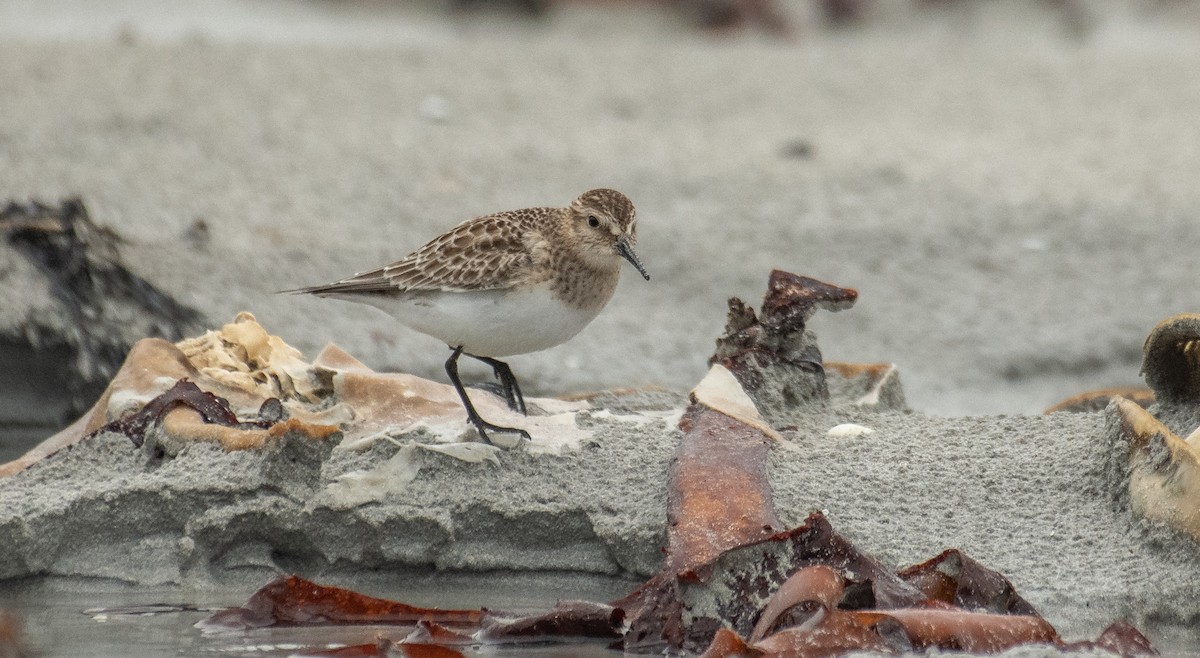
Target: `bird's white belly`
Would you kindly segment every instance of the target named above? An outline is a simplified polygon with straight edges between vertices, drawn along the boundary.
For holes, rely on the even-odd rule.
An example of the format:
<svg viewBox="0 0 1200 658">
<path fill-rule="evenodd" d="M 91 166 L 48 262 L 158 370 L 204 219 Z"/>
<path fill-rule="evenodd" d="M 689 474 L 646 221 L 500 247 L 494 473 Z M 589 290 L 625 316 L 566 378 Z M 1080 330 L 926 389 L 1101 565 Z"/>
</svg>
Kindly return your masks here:
<svg viewBox="0 0 1200 658">
<path fill-rule="evenodd" d="M 465 353 L 481 356 L 502 357 L 542 350 L 563 343 L 581 331 L 598 313 L 600 309 L 586 310 L 567 306 L 549 290 L 536 289 L 521 291 L 439 292 L 419 293 L 404 299 L 374 299 L 367 302 L 396 317 L 408 327 L 439 339 L 451 346 L 463 345 Z M 369 301 L 360 297 L 353 301 Z"/>
</svg>

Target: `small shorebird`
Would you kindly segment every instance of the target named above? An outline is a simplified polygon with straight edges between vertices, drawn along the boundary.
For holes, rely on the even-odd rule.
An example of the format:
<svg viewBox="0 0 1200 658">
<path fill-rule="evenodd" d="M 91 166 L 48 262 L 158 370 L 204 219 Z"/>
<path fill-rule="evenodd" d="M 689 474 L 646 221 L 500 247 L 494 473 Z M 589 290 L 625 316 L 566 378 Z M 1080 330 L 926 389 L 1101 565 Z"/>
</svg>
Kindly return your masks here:
<svg viewBox="0 0 1200 658">
<path fill-rule="evenodd" d="M 526 430 L 495 425 L 478 414 L 459 378 L 457 361 L 464 353 L 490 366 L 500 383 L 510 409 L 526 414 L 525 403 L 515 376 L 501 357 L 538 351 L 563 343 L 581 331 L 611 299 L 618 282 L 622 258 L 631 263 L 646 280 L 650 279 L 633 249 L 636 239 L 636 210 L 624 194 L 610 189 L 596 189 L 584 193 L 565 208 L 533 208 L 496 213 L 464 222 L 397 262 L 334 283 L 286 291 L 365 303 L 386 311 L 408 327 L 446 342 L 453 352 L 444 365 L 470 420 L 485 441 L 491 442 L 488 432 L 508 432 L 531 438 Z"/>
</svg>

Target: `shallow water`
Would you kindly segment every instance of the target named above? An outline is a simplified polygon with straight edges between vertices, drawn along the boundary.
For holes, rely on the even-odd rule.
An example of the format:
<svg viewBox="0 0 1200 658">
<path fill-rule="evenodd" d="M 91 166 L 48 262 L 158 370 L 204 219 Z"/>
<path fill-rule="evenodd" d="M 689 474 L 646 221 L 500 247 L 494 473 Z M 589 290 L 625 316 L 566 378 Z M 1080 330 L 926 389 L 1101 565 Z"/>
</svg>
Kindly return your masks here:
<svg viewBox="0 0 1200 658">
<path fill-rule="evenodd" d="M 45 439 L 54 434 L 57 428 L 38 426 L 8 426 L 0 425 L 0 464 L 16 459 Z"/>
<path fill-rule="evenodd" d="M 23 618 L 27 642 L 41 656 L 118 656 L 132 658 L 187 655 L 283 657 L 310 650 L 373 642 L 378 633 L 395 640 L 405 637 L 410 627 L 366 626 L 289 628 L 226 632 L 203 632 L 194 626 L 216 608 L 242 605 L 254 590 L 197 591 L 180 588 L 122 588 L 57 582 L 0 585 L 0 608 L 15 612 Z M 338 582 L 372 595 L 424 606 L 476 608 L 480 606 L 519 613 L 543 612 L 561 598 L 610 600 L 628 593 L 637 584 L 627 580 L 555 574 L 530 576 L 518 574 L 461 576 L 435 574 L 380 578 L 386 585 Z M 513 646 L 465 647 L 465 656 L 561 658 L 594 658 L 620 656 L 621 652 L 608 650 L 604 643 L 577 642 Z M 180 605 L 193 610 L 147 614 L 110 614 L 96 610 L 159 604 Z"/>
<path fill-rule="evenodd" d="M 363 626 L 290 628 L 205 633 L 194 626 L 214 609 L 243 604 L 253 590 L 190 590 L 182 588 L 131 588 L 59 581 L 50 583 L 11 583 L 0 587 L 0 607 L 23 616 L 27 641 L 39 656 L 117 656 L 133 658 L 179 655 L 282 657 L 320 649 L 372 642 L 378 633 L 395 640 L 407 635 L 409 627 Z M 544 611 L 560 599 L 613 600 L 631 591 L 638 584 L 628 580 L 561 574 L 416 574 L 379 577 L 380 583 L 321 582 L 353 587 L 367 594 L 399 600 L 416 605 L 450 608 L 484 607 L 521 613 Z M 610 658 L 624 654 L 596 641 L 531 645 L 471 647 L 462 648 L 464 655 L 497 658 Z M 1173 624 L 1142 623 L 1141 627 L 1167 657 L 1200 658 L 1200 629 Z M 177 603 L 193 610 L 148 614 L 102 614 L 96 609 Z M 1064 630 L 1070 640 L 1096 636 L 1101 628 Z M 1053 651 L 1030 647 L 1015 650 L 1020 656 L 1057 656 Z"/>
</svg>

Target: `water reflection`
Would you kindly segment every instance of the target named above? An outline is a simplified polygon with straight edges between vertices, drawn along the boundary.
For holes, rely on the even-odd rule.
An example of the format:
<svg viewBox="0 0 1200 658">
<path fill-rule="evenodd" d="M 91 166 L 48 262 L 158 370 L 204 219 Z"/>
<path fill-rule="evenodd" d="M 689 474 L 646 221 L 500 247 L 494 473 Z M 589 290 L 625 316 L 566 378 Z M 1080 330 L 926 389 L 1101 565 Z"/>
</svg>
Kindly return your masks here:
<svg viewBox="0 0 1200 658">
<path fill-rule="evenodd" d="M 193 626 L 215 609 L 240 605 L 263 583 L 254 583 L 245 588 L 201 589 L 177 588 L 131 588 L 109 583 L 54 581 L 10 582 L 0 585 L 0 607 L 23 615 L 27 642 L 41 656 L 119 656 L 123 658 L 157 657 L 174 655 L 284 657 L 303 650 L 372 642 L 377 632 L 391 638 L 403 638 L 410 629 L 378 626 L 286 628 L 224 633 L 204 633 Z M 405 601 L 414 605 L 453 608 L 485 607 L 525 614 L 546 610 L 558 600 L 568 598 L 604 601 L 616 599 L 634 589 L 638 581 L 571 574 L 411 574 L 383 574 L 370 579 L 321 576 L 321 582 L 354 588 L 371 595 Z M 608 649 L 604 643 L 577 642 L 536 645 L 461 647 L 465 656 L 495 658 L 613 658 L 624 653 Z M 1137 623 L 1167 656 L 1200 658 L 1200 629 L 1140 619 Z M 1094 633 L 1094 629 L 1060 628 L 1070 640 Z M 103 613 L 95 610 L 119 607 L 125 610 Z M 188 608 L 176 612 L 171 606 Z"/>
<path fill-rule="evenodd" d="M 0 607 L 24 616 L 25 634 L 31 648 L 43 656 L 116 656 L 132 658 L 184 655 L 284 657 L 305 649 L 372 642 L 378 632 L 396 639 L 406 636 L 410 628 L 372 626 L 283 628 L 227 633 L 204 633 L 193 626 L 213 609 L 241 605 L 263 582 L 244 589 L 205 590 L 182 588 L 126 588 L 111 584 L 52 582 L 6 583 L 0 590 Z M 355 588 L 372 595 L 400 600 L 417 605 L 455 608 L 480 606 L 526 614 L 543 611 L 562 598 L 612 600 L 625 594 L 638 584 L 632 580 L 564 574 L 503 574 L 421 574 L 383 575 L 373 580 L 325 578 L 321 581 Z M 624 654 L 607 649 L 604 643 L 580 642 L 576 643 L 510 646 L 463 647 L 463 655 L 496 658 L 610 658 Z"/>
</svg>

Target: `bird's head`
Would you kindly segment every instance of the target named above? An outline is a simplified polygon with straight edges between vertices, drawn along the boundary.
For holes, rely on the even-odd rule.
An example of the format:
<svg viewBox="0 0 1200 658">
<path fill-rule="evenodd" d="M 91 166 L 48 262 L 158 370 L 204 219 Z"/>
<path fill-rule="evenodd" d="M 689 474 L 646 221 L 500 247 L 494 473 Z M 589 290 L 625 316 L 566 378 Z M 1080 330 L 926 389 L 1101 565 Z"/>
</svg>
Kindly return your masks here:
<svg viewBox="0 0 1200 658">
<path fill-rule="evenodd" d="M 598 261 L 609 263 L 615 258 L 623 258 L 633 265 L 645 279 L 650 279 L 633 249 L 636 242 L 636 211 L 633 204 L 624 194 L 612 189 L 594 189 L 583 194 L 570 204 L 569 230 L 578 239 L 584 253 Z"/>
</svg>

